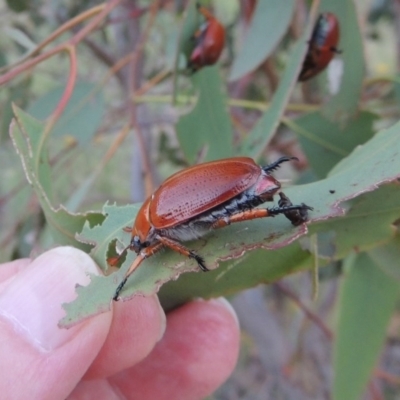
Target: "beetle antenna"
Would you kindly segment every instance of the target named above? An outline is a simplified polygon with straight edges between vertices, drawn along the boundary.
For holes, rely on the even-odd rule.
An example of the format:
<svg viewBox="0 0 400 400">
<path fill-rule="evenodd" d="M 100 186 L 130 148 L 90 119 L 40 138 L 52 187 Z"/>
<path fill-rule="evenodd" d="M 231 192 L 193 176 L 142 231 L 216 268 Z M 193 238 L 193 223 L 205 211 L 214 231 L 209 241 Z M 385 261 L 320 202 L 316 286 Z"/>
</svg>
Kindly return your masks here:
<svg viewBox="0 0 400 400">
<path fill-rule="evenodd" d="M 266 167 L 262 167 L 262 170 L 268 174 L 273 171 L 277 169 L 283 162 L 294 160 L 298 161 L 298 159 L 297 157 L 293 157 L 283 156 L 274 162 L 265 166 Z"/>
</svg>

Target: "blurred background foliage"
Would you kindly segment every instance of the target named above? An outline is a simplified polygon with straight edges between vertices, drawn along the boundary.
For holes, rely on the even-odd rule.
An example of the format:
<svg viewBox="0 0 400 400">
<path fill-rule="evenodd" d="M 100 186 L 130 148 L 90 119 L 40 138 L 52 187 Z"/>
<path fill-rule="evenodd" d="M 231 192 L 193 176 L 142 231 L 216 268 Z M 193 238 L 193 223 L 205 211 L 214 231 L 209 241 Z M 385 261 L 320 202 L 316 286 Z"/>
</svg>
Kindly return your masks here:
<svg viewBox="0 0 400 400">
<path fill-rule="evenodd" d="M 189 273 L 164 286 L 160 294 L 164 304 L 173 306 L 193 295 L 211 295 L 233 293 L 261 282 L 275 282 L 230 296 L 242 326 L 242 349 L 238 365 L 232 377 L 212 396 L 216 399 L 400 399 L 399 289 L 400 245 L 398 226 L 400 215 L 399 172 L 385 175 L 400 148 L 400 129 L 395 124 L 399 119 L 400 1 L 370 0 L 280 0 L 202 0 L 226 28 L 226 45 L 219 62 L 192 75 L 183 70 L 192 45 L 190 37 L 201 22 L 193 1 L 176 0 L 95 2 L 87 1 L 4 0 L 0 2 L 2 29 L 0 42 L 0 262 L 37 254 L 52 245 L 70 243 L 88 220 L 91 226 L 102 223 L 101 211 L 106 201 L 120 205 L 142 202 L 166 177 L 185 166 L 213 159 L 246 154 L 265 164 L 283 155 L 296 156 L 300 162 L 283 167 L 277 174 L 293 183 L 317 186 L 318 182 L 330 183 L 351 164 L 350 170 L 366 174 L 363 188 L 349 190 L 350 178 L 345 176 L 331 193 L 338 200 L 324 203 L 327 212 L 311 215 L 320 221 L 309 227 L 313 236 L 268 254 L 260 250 L 245 255 L 246 263 L 255 265 L 267 256 L 268 270 L 255 269 L 254 275 L 227 275 L 226 287 L 215 289 Z M 307 16 L 318 9 L 335 13 L 341 25 L 340 53 L 324 72 L 306 83 L 296 83 L 307 46 L 306 36 L 314 26 Z M 46 125 L 37 124 L 24 115 L 18 113 L 22 135 L 9 138 L 9 126 L 13 116 L 12 103 L 36 118 L 46 121 Z M 311 266 L 316 258 L 323 267 L 319 271 L 320 285 L 317 300 L 312 300 L 313 279 L 310 273 L 291 273 Z M 317 190 L 313 201 L 306 189 L 295 197 L 318 209 L 317 200 L 325 201 Z M 69 240 L 55 233 L 49 215 L 73 233 Z M 32 143 L 33 158 L 23 139 L 35 133 L 46 138 Z M 373 159 L 376 177 L 360 161 Z M 240 260 L 224 262 L 221 271 L 230 271 Z M 341 218 L 334 205 L 348 210 L 347 218 Z M 392 182 L 369 195 L 361 193 L 376 189 L 383 181 Z M 384 150 L 386 127 L 391 134 L 388 149 Z M 384 155 L 381 166 L 374 156 L 374 149 Z M 54 210 L 61 204 L 68 210 Z M 75 219 L 69 212 L 80 212 Z"/>
</svg>

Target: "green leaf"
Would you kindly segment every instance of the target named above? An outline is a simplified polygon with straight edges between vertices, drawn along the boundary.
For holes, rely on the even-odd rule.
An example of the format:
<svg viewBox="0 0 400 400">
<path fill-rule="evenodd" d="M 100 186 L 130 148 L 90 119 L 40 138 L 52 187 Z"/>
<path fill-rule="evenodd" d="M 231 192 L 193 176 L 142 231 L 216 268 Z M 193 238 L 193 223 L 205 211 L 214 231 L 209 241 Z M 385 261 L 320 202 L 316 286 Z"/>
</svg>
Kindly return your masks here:
<svg viewBox="0 0 400 400">
<path fill-rule="evenodd" d="M 32 80 L 30 76 L 20 80 L 14 84 L 8 87 L 3 89 L 3 94 L 6 94 L 6 100 L 2 106 L 0 132 L 0 144 L 4 143 L 9 137 L 8 133 L 11 121 L 14 116 L 12 108 L 12 104 L 16 104 L 18 107 L 23 108 L 25 107 L 27 103 L 29 98 L 29 94 L 31 90 L 31 86 Z"/>
<path fill-rule="evenodd" d="M 227 102 L 227 98 L 218 67 L 214 66 L 201 69 L 200 71 L 193 75 L 193 81 L 199 92 L 198 100 L 193 110 L 179 119 L 176 128 L 181 148 L 187 159 L 192 165 L 200 156 L 203 161 L 213 160 L 233 155 L 233 146 L 232 129 L 228 112 L 226 106 Z"/>
<path fill-rule="evenodd" d="M 173 100 L 172 103 L 175 104 L 178 93 L 178 82 L 180 69 L 186 70 L 187 62 L 190 57 L 191 52 L 194 46 L 193 36 L 200 24 L 199 14 L 196 9 L 196 0 L 190 0 L 187 5 L 184 14 L 182 25 L 179 36 L 178 46 L 175 46 L 175 57 L 173 69 L 173 92 L 172 96 Z"/>
<path fill-rule="evenodd" d="M 303 201 L 311 205 L 317 204 L 321 206 L 326 200 L 332 209 L 332 216 L 344 214 L 346 209 L 350 210 L 344 218 L 328 221 L 322 216 L 319 223 L 310 228 L 310 232 L 334 231 L 337 236 L 336 243 L 336 258 L 342 257 L 352 248 L 369 249 L 375 242 L 375 245 L 390 240 L 394 233 L 391 223 L 400 216 L 400 209 L 399 192 L 396 184 L 383 186 L 375 193 L 365 193 L 372 192 L 385 183 L 395 182 L 400 173 L 400 160 L 397 154 L 399 148 L 398 137 L 400 129 L 399 123 L 388 129 L 380 132 L 362 146 L 358 146 L 349 156 L 343 159 L 333 168 L 326 179 L 306 186 L 314 187 L 315 193 L 326 193 L 328 197 L 316 198 L 314 203 L 305 197 Z M 343 208 L 338 205 L 346 200 Z M 355 201 L 349 201 L 358 197 Z"/>
<path fill-rule="evenodd" d="M 45 144 L 46 140 L 44 136 L 44 124 L 36 120 L 16 107 L 13 108 L 17 119 L 12 122 L 10 129 L 10 134 L 15 148 L 21 159 L 27 179 L 35 191 L 38 198 L 54 240 L 56 244 L 71 245 L 80 248 L 88 253 L 91 246 L 80 242 L 75 239 L 75 234 L 81 231 L 83 226 L 86 221 L 90 221 L 91 224 L 101 223 L 103 219 L 103 215 L 95 213 L 84 215 L 70 213 L 61 206 L 55 210 L 51 204 L 50 198 L 51 190 L 51 183 L 50 168 Z"/>
<path fill-rule="evenodd" d="M 187 246 L 203 256 L 207 265 L 211 269 L 217 268 L 218 260 L 226 260 L 240 257 L 245 251 L 260 247 L 268 249 L 275 249 L 289 244 L 298 237 L 306 233 L 306 226 L 293 228 L 285 217 L 269 219 L 268 223 L 262 220 L 249 223 L 234 224 L 226 228 L 211 233 L 202 239 L 188 243 Z M 125 287 L 121 297 L 128 298 L 138 294 L 147 295 L 156 293 L 164 282 L 176 279 L 182 273 L 192 271 L 198 271 L 197 263 L 171 251 L 166 251 L 159 253 L 144 261 L 140 268 L 134 273 Z M 108 269 L 106 261 L 109 254 L 115 254 L 113 247 L 116 243 L 120 251 L 130 242 L 130 235 L 122 230 L 125 226 L 131 226 L 137 211 L 137 206 L 120 207 L 105 205 L 103 212 L 108 216 L 101 226 L 92 227 L 86 224 L 79 238 L 96 245 L 91 254 L 100 267 L 104 270 Z M 83 287 L 77 289 L 78 297 L 68 309 L 67 316 L 60 322 L 64 325 L 75 324 L 75 318 L 84 319 L 95 313 L 98 308 L 102 310 L 109 308 L 110 299 L 136 255 L 132 252 L 128 251 L 125 263 L 118 273 L 101 279 L 93 279 L 90 285 L 90 289 Z M 100 304 L 87 304 L 93 292 L 101 293 Z M 210 273 L 204 274 L 209 279 L 219 274 Z"/>
<path fill-rule="evenodd" d="M 25 32 L 20 29 L 10 27 L 6 26 L 7 27 L 3 27 L 3 30 L 6 35 L 22 47 L 27 51 L 33 51 L 37 46 Z"/>
<path fill-rule="evenodd" d="M 215 16 L 224 26 L 229 27 L 235 24 L 237 20 L 241 10 L 240 0 L 212 0 L 212 9 Z"/>
<path fill-rule="evenodd" d="M 93 226 L 87 222 L 84 226 L 81 233 L 78 237 L 80 241 L 87 241 L 96 245 L 91 252 L 92 257 L 105 273 L 108 269 L 107 260 L 109 248 L 111 242 L 117 240 L 121 249 L 127 246 L 130 240 L 130 235 L 122 230 L 126 227 L 131 226 L 140 206 L 134 205 L 120 206 L 105 204 L 102 211 L 104 216 L 106 216 L 104 222 L 100 225 Z"/>
<path fill-rule="evenodd" d="M 269 56 L 287 31 L 293 15 L 295 0 L 282 0 L 277 2 L 276 0 L 264 0 L 257 3 L 252 20 L 239 54 L 234 61 L 230 75 L 229 80 L 233 81 L 238 79 L 255 69 Z"/>
<path fill-rule="evenodd" d="M 296 260 L 303 262 L 308 266 L 312 265 L 306 253 L 287 247 L 295 240 L 307 233 L 307 225 L 312 232 L 330 231 L 329 219 L 342 217 L 345 211 L 340 205 L 367 192 L 374 192 L 381 184 L 392 182 L 400 177 L 400 159 L 397 155 L 400 150 L 399 136 L 400 123 L 390 129 L 378 134 L 363 146 L 356 149 L 334 169 L 326 179 L 311 184 L 284 189 L 294 204 L 305 203 L 313 207 L 308 224 L 293 228 L 283 216 L 233 224 L 223 229 L 213 231 L 202 239 L 188 243 L 188 248 L 195 250 L 204 257 L 207 266 L 214 270 L 220 262 L 240 258 L 249 251 L 259 248 L 274 250 L 285 247 L 277 257 L 283 257 L 287 266 L 280 272 L 272 262 L 267 271 L 262 259 L 274 260 L 275 255 L 264 252 L 249 264 L 256 264 L 240 268 L 234 268 L 238 262 L 231 262 L 223 269 L 201 275 L 203 289 L 196 290 L 198 283 L 196 278 L 181 278 L 175 285 L 181 285 L 185 282 L 186 289 L 168 291 L 167 305 L 181 304 L 190 292 L 209 297 L 222 294 L 226 289 L 230 293 L 235 289 L 228 285 L 220 285 L 220 273 L 224 274 L 225 269 L 241 276 L 229 279 L 240 283 L 240 288 L 250 287 L 259 282 L 269 282 L 275 280 L 291 268 L 299 268 L 291 265 L 286 256 L 293 251 Z M 142 266 L 131 276 L 121 295 L 126 299 L 138 293 L 145 294 L 156 293 L 162 284 L 170 280 L 175 280 L 181 273 L 198 270 L 196 263 L 168 250 L 159 253 L 144 261 Z M 132 226 L 138 208 L 133 206 L 125 207 L 105 206 L 104 211 L 107 217 L 103 225 L 92 228 L 86 225 L 82 234 L 88 242 L 96 244 L 91 253 L 99 265 L 106 269 L 106 258 L 115 252 L 115 242 L 120 250 L 129 244 L 130 235 L 121 229 L 126 226 Z M 70 306 L 68 314 L 63 324 L 75 323 L 74 317 L 86 318 L 99 307 L 103 309 L 109 305 L 112 288 L 116 289 L 135 256 L 129 251 L 126 260 L 118 274 L 93 281 L 90 289 L 78 288 L 79 295 L 75 302 L 79 310 L 78 314 L 73 313 L 74 305 Z M 390 224 L 386 214 L 382 216 L 384 222 L 379 221 L 381 210 L 395 206 L 389 220 L 400 217 L 400 203 L 396 198 L 385 195 L 380 198 L 380 208 L 376 209 L 376 201 L 370 201 L 367 217 L 359 204 L 354 211 L 361 210 L 360 214 L 347 221 L 348 225 L 369 219 L 373 211 L 380 224 L 388 228 Z M 84 304 L 90 297 L 87 290 L 102 293 L 101 304 L 85 308 Z M 343 241 L 342 236 L 346 234 L 346 230 L 338 231 L 337 242 Z M 378 197 L 380 191 L 392 190 L 391 186 L 383 186 L 376 192 Z M 359 232 L 361 237 L 369 232 Z"/>
<path fill-rule="evenodd" d="M 361 398 L 378 357 L 384 340 L 387 326 L 399 295 L 399 286 L 397 282 L 383 272 L 366 253 L 355 255 L 347 260 L 347 269 L 341 291 L 339 303 L 340 308 L 337 335 L 334 351 L 334 369 L 333 400 L 352 400 Z"/>
<path fill-rule="evenodd" d="M 315 174 L 320 178 L 325 177 L 330 170 L 343 158 L 349 155 L 356 146 L 364 143 L 370 139 L 374 134 L 373 125 L 376 119 L 376 115 L 368 112 L 360 112 L 355 119 L 350 120 L 344 127 L 337 121 L 332 121 L 323 116 L 320 112 L 314 112 L 301 117 L 291 124 L 291 128 L 298 134 L 300 143 Z"/>
<path fill-rule="evenodd" d="M 398 232 L 396 232 L 397 234 L 393 239 L 383 245 L 375 247 L 369 251 L 369 255 L 376 265 L 380 267 L 385 273 L 400 283 L 400 271 L 399 267 L 400 253 L 400 236 Z"/>
<path fill-rule="evenodd" d="M 391 240 L 395 234 L 392 224 L 400 215 L 400 192 L 396 183 L 380 186 L 379 190 L 363 194 L 344 204 L 343 207 L 347 210 L 346 214 L 341 218 L 325 220 L 310 228 L 310 232 L 331 232 L 335 235 L 334 246 L 334 252 L 330 255 L 332 259 L 340 260 L 355 248 L 359 251 L 368 250 L 374 247 Z"/>
<path fill-rule="evenodd" d="M 164 310 L 171 310 L 185 303 L 194 298 L 213 298 L 221 296 L 227 296 L 258 285 L 262 283 L 267 284 L 278 280 L 285 276 L 313 266 L 314 258 L 308 251 L 302 249 L 298 242 L 281 248 L 276 248 L 272 250 L 260 249 L 245 253 L 243 257 L 234 261 L 229 260 L 220 262 L 218 269 L 205 273 L 190 273 L 181 275 L 178 280 L 171 280 L 162 286 L 158 295 Z"/>
<path fill-rule="evenodd" d="M 23 170 L 18 161 L 18 157 L 13 149 L 11 141 L 0 145 L 0 201 L 1 219 L 0 240 L 1 246 L 0 259 L 0 263 L 9 261 L 13 252 L 17 248 L 22 246 L 27 243 L 27 236 L 20 233 L 23 228 L 24 221 L 29 217 L 31 213 L 29 205 L 29 201 L 32 195 L 32 192 L 27 184 L 23 185 L 25 182 Z"/>
<path fill-rule="evenodd" d="M 10 135 L 13 141 L 14 146 L 21 159 L 27 179 L 31 185 L 37 184 L 36 187 L 41 189 L 41 198 L 51 199 L 52 193 L 48 155 L 45 145 L 46 141 L 44 134 L 45 127 L 44 124 L 36 120 L 15 106 L 13 108 L 16 119 L 12 121 L 10 128 Z"/>
<path fill-rule="evenodd" d="M 239 154 L 245 154 L 253 158 L 257 159 L 271 140 L 279 124 L 288 102 L 292 91 L 297 82 L 298 77 L 302 63 L 308 47 L 308 38 L 310 37 L 313 27 L 312 19 L 311 17 L 302 35 L 293 50 L 277 90 L 274 95 L 269 107 L 243 142 L 240 147 Z"/>
<path fill-rule="evenodd" d="M 23 12 L 29 9 L 29 5 L 30 1 L 28 0 L 6 0 L 6 2 L 9 8 L 13 11 L 19 13 L 19 12 Z"/>
<path fill-rule="evenodd" d="M 193 36 L 194 34 L 201 24 L 201 17 L 197 11 L 196 6 L 196 0 L 190 0 L 186 8 L 184 15 L 184 20 L 182 25 L 182 29 L 180 35 L 180 44 L 177 50 L 179 52 L 177 56 L 178 58 L 180 53 L 184 54 L 186 59 L 188 59 L 194 46 Z"/>
<path fill-rule="evenodd" d="M 346 119 L 358 112 L 365 70 L 364 47 L 358 18 L 354 1 L 344 0 L 322 0 L 321 5 L 321 9 L 335 13 L 339 20 L 340 28 L 340 40 L 339 47 L 342 51 L 341 57 L 343 61 L 344 69 L 340 88 L 338 93 L 327 102 L 324 107 L 322 112 L 330 119 Z"/>
<path fill-rule="evenodd" d="M 53 128 L 52 135 L 56 137 L 60 137 L 68 135 L 74 137 L 81 145 L 85 145 L 89 144 L 100 125 L 104 114 L 104 102 L 101 90 L 98 90 L 97 86 L 88 82 L 78 82 L 75 87 L 67 106 L 62 115 Z M 46 119 L 54 110 L 64 92 L 65 87 L 60 87 L 50 91 L 31 104 L 27 111 L 35 117 L 42 120 Z"/>
</svg>

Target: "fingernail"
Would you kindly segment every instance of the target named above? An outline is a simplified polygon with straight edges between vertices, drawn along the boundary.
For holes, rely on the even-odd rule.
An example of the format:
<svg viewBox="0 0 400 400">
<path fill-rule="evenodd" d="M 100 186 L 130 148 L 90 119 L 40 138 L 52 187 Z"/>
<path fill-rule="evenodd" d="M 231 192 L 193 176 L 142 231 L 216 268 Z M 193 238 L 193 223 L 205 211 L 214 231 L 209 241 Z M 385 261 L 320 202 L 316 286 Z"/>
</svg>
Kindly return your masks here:
<svg viewBox="0 0 400 400">
<path fill-rule="evenodd" d="M 16 331 L 28 340 L 33 346 L 42 351 L 50 351 L 65 343 L 80 329 L 79 325 L 68 330 L 59 328 L 57 324 L 65 313 L 60 304 L 72 301 L 76 297 L 75 288 L 76 284 L 88 285 L 90 281 L 88 274 L 100 274 L 93 260 L 85 253 L 80 250 L 70 247 L 59 247 L 42 254 L 37 258 L 25 269 L 1 285 L 0 292 L 0 315 L 11 322 Z"/>
<path fill-rule="evenodd" d="M 240 329 L 240 325 L 238 317 L 233 307 L 229 301 L 226 298 L 222 297 L 218 297 L 220 298 L 215 298 L 210 300 L 206 300 L 199 298 L 195 300 L 200 301 L 208 301 L 209 303 L 213 303 L 224 308 L 231 314 L 234 319 L 236 323 L 238 328 Z"/>
</svg>

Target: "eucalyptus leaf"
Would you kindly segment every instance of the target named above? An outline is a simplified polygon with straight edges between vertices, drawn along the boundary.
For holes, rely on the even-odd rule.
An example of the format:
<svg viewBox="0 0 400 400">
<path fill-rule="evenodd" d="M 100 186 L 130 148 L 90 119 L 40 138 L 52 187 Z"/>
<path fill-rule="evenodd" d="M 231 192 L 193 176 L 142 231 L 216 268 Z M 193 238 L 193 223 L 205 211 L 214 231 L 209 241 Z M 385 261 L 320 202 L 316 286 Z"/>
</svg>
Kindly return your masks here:
<svg viewBox="0 0 400 400">
<path fill-rule="evenodd" d="M 280 123 L 281 118 L 285 110 L 293 89 L 297 82 L 299 73 L 302 65 L 302 62 L 308 49 L 308 40 L 312 32 L 313 26 L 313 19 L 311 15 L 303 33 L 294 47 L 292 51 L 285 70 L 278 87 L 268 108 L 261 117 L 255 126 L 241 144 L 239 150 L 239 154 L 246 154 L 257 159 L 272 139 L 275 132 Z"/>
<path fill-rule="evenodd" d="M 233 64 L 229 79 L 232 81 L 239 79 L 259 66 L 263 61 L 267 59 L 287 31 L 292 18 L 295 2 L 294 0 L 282 0 L 277 2 L 276 0 L 264 0 L 256 3 L 256 5 L 250 25 L 240 51 Z"/>
<path fill-rule="evenodd" d="M 353 255 L 346 260 L 346 273 L 341 290 L 339 304 L 339 317 L 336 340 L 334 350 L 334 369 L 333 400 L 352 400 L 361 398 L 366 385 L 374 367 L 385 338 L 386 330 L 400 292 L 400 287 L 398 283 L 376 266 L 366 252 L 358 255 Z"/>
<path fill-rule="evenodd" d="M 233 155 L 233 133 L 229 114 L 226 106 L 227 100 L 227 95 L 217 66 L 200 69 L 192 78 L 196 88 L 199 92 L 198 100 L 193 110 L 179 119 L 176 127 L 179 141 L 183 152 L 190 163 L 194 163 L 199 157 L 205 161 L 228 157 Z"/>
<path fill-rule="evenodd" d="M 346 120 L 354 116 L 359 111 L 359 104 L 365 72 L 365 63 L 363 39 L 361 31 L 355 2 L 347 0 L 321 0 L 321 10 L 333 12 L 338 17 L 340 26 L 340 36 L 339 49 L 343 52 L 340 56 L 343 62 L 344 68 L 339 92 L 334 96 L 325 104 L 322 112 L 330 119 L 342 120 Z"/>
<path fill-rule="evenodd" d="M 377 117 L 373 114 L 369 112 L 360 112 L 355 118 L 348 121 L 344 126 L 338 121 L 331 121 L 319 112 L 313 112 L 296 119 L 292 126 L 299 137 L 299 141 L 315 174 L 320 178 L 325 177 L 330 170 L 343 158 L 347 156 L 355 147 L 364 143 L 370 139 L 374 134 L 373 125 Z"/>
<path fill-rule="evenodd" d="M 82 145 L 88 145 L 102 122 L 102 117 L 104 113 L 104 101 L 102 91 L 93 83 L 81 81 L 76 84 L 70 99 L 62 115 L 55 125 L 52 133 L 55 137 L 70 136 Z M 48 118 L 54 110 L 63 95 L 65 87 L 59 87 L 50 91 L 39 98 L 31 104 L 27 111 L 35 117 L 42 120 Z"/>
<path fill-rule="evenodd" d="M 297 239 L 307 234 L 308 229 L 319 232 L 332 231 L 332 221 L 341 219 L 350 226 L 371 218 L 388 230 L 392 221 L 400 216 L 400 207 L 397 194 L 393 197 L 381 195 L 379 191 L 392 190 L 389 182 L 395 182 L 400 176 L 400 158 L 396 156 L 400 151 L 398 138 L 400 127 L 400 123 L 378 134 L 365 144 L 357 148 L 334 168 L 326 179 L 310 184 L 285 189 L 285 192 L 294 204 L 304 203 L 313 207 L 308 224 L 293 228 L 284 216 L 243 222 L 213 231 L 202 239 L 188 243 L 187 246 L 203 256 L 208 267 L 213 270 L 223 261 L 232 260 L 225 268 L 233 273 L 241 283 L 241 288 L 253 286 L 257 283 L 275 281 L 280 274 L 274 267 L 268 263 L 269 255 L 265 253 L 265 263 L 257 261 L 258 266 L 255 270 L 253 265 L 239 268 L 233 268 L 239 261 L 233 261 L 258 248 L 274 251 L 281 248 L 281 257 L 285 257 L 285 250 L 292 252 L 290 245 Z M 120 296 L 127 299 L 139 293 L 147 295 L 156 293 L 163 284 L 170 280 L 175 280 L 182 272 L 198 271 L 197 263 L 167 249 L 146 260 L 130 278 Z M 82 234 L 86 241 L 95 244 L 92 254 L 97 262 L 103 269 L 107 271 L 107 257 L 115 252 L 115 245 L 120 251 L 129 244 L 130 235 L 121 229 L 126 226 L 132 226 L 138 208 L 133 206 L 118 207 L 106 205 L 103 211 L 107 216 L 102 226 L 92 227 L 86 224 Z M 86 318 L 97 310 L 109 307 L 112 288 L 116 288 L 135 257 L 129 250 L 126 259 L 120 271 L 105 278 L 93 280 L 90 286 L 97 286 L 98 293 L 103 293 L 100 304 L 85 305 L 89 300 L 91 291 L 95 288 L 78 288 L 78 297 L 68 308 L 68 316 L 61 322 L 66 325 L 75 323 L 77 319 Z M 225 272 L 218 269 L 210 273 L 203 273 L 201 277 L 204 296 L 209 297 L 230 293 L 235 290 L 218 277 Z M 195 279 L 187 279 L 194 285 L 183 290 L 169 291 L 168 298 L 163 297 L 167 305 L 178 305 L 187 299 L 187 293 L 192 290 L 197 296 L 202 296 L 203 291 L 194 288 L 197 284 Z M 354 207 L 355 214 L 346 221 L 344 216 L 347 209 L 353 210 L 348 202 L 362 195 L 368 200 L 368 196 L 379 196 L 383 210 L 388 209 L 389 215 L 376 208 L 376 199 Z M 312 264 L 305 253 L 298 248 L 294 256 L 308 266 Z M 343 242 L 347 229 L 337 230 L 336 243 Z M 175 285 L 184 284 L 180 280 Z M 393 203 L 397 204 L 392 211 Z M 356 233 L 362 236 L 362 231 Z"/>
<path fill-rule="evenodd" d="M 16 118 L 12 123 L 10 129 L 10 134 L 15 148 L 21 159 L 27 179 L 35 191 L 43 211 L 54 241 L 56 244 L 72 245 L 88 252 L 91 246 L 75 240 L 75 234 L 81 231 L 85 222 L 89 220 L 91 224 L 101 223 L 103 218 L 101 214 L 94 213 L 85 215 L 79 214 L 71 214 L 62 206 L 55 208 L 51 203 L 51 182 L 50 167 L 47 154 L 45 133 L 45 125 L 30 116 L 15 106 L 14 111 Z"/>
</svg>

